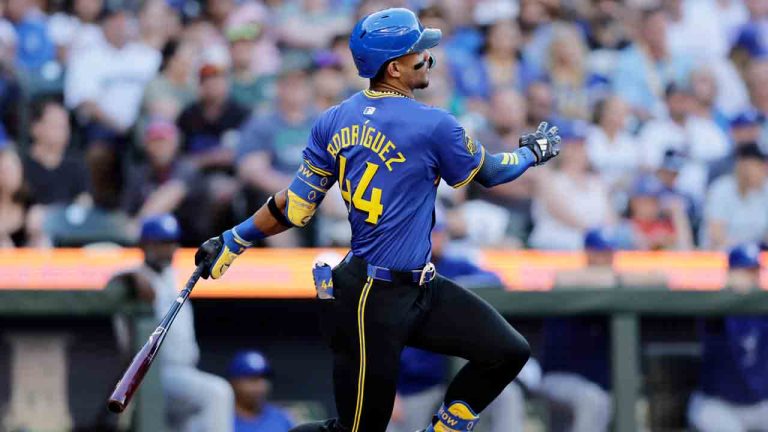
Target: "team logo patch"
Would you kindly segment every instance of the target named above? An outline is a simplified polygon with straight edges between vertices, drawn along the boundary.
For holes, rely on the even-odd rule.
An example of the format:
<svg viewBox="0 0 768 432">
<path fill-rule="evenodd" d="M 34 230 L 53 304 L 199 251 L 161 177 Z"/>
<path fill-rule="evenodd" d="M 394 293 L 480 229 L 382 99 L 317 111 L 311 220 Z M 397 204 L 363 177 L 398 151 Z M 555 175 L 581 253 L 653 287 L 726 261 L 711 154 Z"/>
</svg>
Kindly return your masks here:
<svg viewBox="0 0 768 432">
<path fill-rule="evenodd" d="M 377 108 L 373 107 L 369 106 L 370 107 L 366 107 L 363 112 L 364 115 L 373 115 L 376 109 Z"/>
<path fill-rule="evenodd" d="M 478 149 L 477 145 L 475 142 L 469 135 L 465 134 L 464 141 L 465 139 L 465 145 L 470 155 L 473 155 L 477 153 Z"/>
</svg>

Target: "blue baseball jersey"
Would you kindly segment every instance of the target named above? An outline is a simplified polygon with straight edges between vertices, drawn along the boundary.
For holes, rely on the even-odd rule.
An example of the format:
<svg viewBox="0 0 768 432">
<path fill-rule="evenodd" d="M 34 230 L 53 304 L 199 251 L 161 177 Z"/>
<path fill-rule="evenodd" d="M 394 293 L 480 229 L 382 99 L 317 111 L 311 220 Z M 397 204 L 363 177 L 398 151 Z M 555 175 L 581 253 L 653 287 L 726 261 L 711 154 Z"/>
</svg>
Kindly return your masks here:
<svg viewBox="0 0 768 432">
<path fill-rule="evenodd" d="M 352 233 L 352 253 L 372 264 L 397 270 L 417 269 L 429 262 L 431 254 L 430 238 L 437 187 L 441 178 L 454 187 L 460 187 L 470 182 L 479 170 L 485 157 L 485 150 L 469 136 L 453 116 L 445 111 L 396 94 L 364 90 L 326 111 L 315 124 L 303 154 L 304 160 L 313 171 L 337 181 L 348 210 Z"/>
<path fill-rule="evenodd" d="M 752 317 L 742 316 L 734 316 L 721 319 L 709 320 L 702 323 L 703 344 L 701 388 L 704 393 L 738 404 L 748 405 L 768 400 L 768 318 L 757 316 Z"/>
</svg>

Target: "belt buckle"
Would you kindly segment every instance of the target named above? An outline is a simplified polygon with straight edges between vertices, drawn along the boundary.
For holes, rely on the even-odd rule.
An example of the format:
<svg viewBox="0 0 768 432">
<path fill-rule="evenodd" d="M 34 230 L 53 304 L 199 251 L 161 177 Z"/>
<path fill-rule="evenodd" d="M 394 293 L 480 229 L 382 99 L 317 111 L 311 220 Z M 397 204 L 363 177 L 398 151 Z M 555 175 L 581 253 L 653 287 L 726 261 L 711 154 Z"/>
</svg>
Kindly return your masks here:
<svg viewBox="0 0 768 432">
<path fill-rule="evenodd" d="M 435 271 L 435 267 L 433 263 L 429 262 L 428 264 L 424 266 L 421 272 L 419 280 L 419 286 L 423 285 L 433 279 Z"/>
</svg>

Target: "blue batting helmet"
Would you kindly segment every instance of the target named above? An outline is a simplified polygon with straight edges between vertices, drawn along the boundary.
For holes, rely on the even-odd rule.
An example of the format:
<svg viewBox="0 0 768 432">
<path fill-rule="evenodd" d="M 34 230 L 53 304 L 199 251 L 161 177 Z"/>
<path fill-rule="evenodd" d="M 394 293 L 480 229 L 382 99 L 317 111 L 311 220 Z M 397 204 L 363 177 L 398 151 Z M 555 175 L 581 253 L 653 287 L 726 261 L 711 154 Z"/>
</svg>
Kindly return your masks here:
<svg viewBox="0 0 768 432">
<path fill-rule="evenodd" d="M 759 259 L 760 249 L 758 245 L 753 243 L 737 245 L 729 251 L 728 258 L 728 264 L 730 269 L 741 268 L 760 268 L 760 263 Z"/>
<path fill-rule="evenodd" d="M 386 62 L 395 58 L 414 52 L 422 51 L 437 46 L 441 38 L 441 30 L 432 28 L 425 28 L 412 11 L 402 8 L 391 8 L 370 14 L 358 21 L 351 34 L 349 44 L 359 75 L 364 78 L 373 78 Z"/>
<path fill-rule="evenodd" d="M 236 354 L 230 363 L 227 376 L 232 379 L 247 377 L 271 377 L 272 370 L 266 358 L 261 352 L 252 350 L 241 351 Z"/>
<path fill-rule="evenodd" d="M 149 241 L 168 242 L 174 242 L 179 240 L 180 234 L 179 224 L 174 216 L 170 214 L 160 214 L 158 215 L 150 216 L 142 220 L 140 239 L 143 242 Z"/>
</svg>

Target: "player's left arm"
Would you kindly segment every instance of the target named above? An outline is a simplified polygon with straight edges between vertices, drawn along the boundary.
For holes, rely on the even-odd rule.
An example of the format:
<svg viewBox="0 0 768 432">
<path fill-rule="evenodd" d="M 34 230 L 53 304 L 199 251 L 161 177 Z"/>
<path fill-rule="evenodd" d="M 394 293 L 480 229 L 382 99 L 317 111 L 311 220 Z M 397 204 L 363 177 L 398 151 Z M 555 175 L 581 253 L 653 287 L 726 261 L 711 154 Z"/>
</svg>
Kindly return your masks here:
<svg viewBox="0 0 768 432">
<path fill-rule="evenodd" d="M 542 122 L 535 133 L 523 135 L 520 139 L 519 148 L 515 151 L 510 153 L 486 154 L 474 180 L 485 187 L 491 187 L 512 181 L 521 175 L 531 166 L 540 165 L 555 157 L 559 152 L 560 137 L 557 135 L 558 131 L 556 126 L 549 128 L 547 122 Z"/>
</svg>

